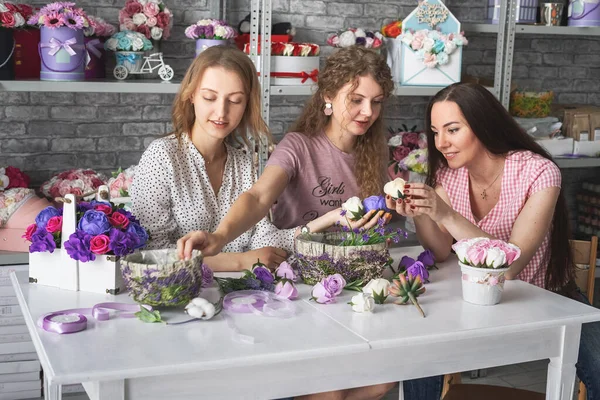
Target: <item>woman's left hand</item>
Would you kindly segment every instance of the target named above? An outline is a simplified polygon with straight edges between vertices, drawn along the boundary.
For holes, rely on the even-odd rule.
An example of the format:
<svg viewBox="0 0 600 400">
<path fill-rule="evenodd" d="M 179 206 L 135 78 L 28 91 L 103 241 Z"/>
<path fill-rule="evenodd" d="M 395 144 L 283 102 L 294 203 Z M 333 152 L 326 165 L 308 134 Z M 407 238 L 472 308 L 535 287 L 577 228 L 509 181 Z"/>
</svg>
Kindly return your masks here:
<svg viewBox="0 0 600 400">
<path fill-rule="evenodd" d="M 405 198 L 396 200 L 395 210 L 400 214 L 407 216 L 416 217 L 420 215 L 428 215 L 434 221 L 440 223 L 446 217 L 452 213 L 451 207 L 438 195 L 434 189 L 429 186 L 422 183 L 410 183 L 405 186 L 404 194 Z"/>
</svg>

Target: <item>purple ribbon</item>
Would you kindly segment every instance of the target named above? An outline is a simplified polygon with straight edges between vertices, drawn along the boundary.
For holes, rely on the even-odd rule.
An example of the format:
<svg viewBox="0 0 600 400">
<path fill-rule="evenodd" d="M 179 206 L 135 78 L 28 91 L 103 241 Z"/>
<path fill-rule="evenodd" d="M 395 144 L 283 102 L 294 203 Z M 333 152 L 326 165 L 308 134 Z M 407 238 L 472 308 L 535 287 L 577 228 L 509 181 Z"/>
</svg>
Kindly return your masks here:
<svg viewBox="0 0 600 400">
<path fill-rule="evenodd" d="M 98 58 L 102 58 L 102 55 L 98 48 L 102 46 L 102 44 L 99 39 L 94 39 L 89 41 L 86 45 L 86 49 L 93 54 Z"/>
<path fill-rule="evenodd" d="M 40 44 L 42 48 L 52 48 L 48 53 L 49 55 L 54 56 L 62 47 L 73 57 L 76 53 L 70 45 L 74 45 L 78 42 L 74 37 L 63 42 L 53 37 L 52 37 L 48 43 L 42 43 Z"/>
<path fill-rule="evenodd" d="M 119 303 L 115 302 L 98 303 L 91 308 L 67 309 L 46 314 L 38 319 L 38 326 L 47 331 L 62 334 L 79 332 L 87 329 L 87 319 L 84 314 L 91 314 L 97 321 L 107 321 L 110 317 L 110 310 L 123 311 L 125 313 L 119 313 L 118 317 L 125 318 L 131 318 L 135 317 L 135 312 L 140 311 L 140 305 L 136 304 Z M 143 306 L 151 310 L 153 309 L 148 306 Z"/>
</svg>

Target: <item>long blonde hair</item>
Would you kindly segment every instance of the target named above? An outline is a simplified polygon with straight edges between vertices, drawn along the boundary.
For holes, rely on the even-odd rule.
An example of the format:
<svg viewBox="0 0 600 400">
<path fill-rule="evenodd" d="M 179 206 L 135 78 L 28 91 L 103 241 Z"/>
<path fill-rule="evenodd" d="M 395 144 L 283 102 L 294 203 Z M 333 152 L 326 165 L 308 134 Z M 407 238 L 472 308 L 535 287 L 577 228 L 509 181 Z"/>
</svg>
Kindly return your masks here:
<svg viewBox="0 0 600 400">
<path fill-rule="evenodd" d="M 325 96 L 334 98 L 341 88 L 352 81 L 351 91 L 355 90 L 358 85 L 358 78 L 364 76 L 371 76 L 382 88 L 385 100 L 391 95 L 394 86 L 390 70 L 382 56 L 371 50 L 356 46 L 351 46 L 337 51 L 327 58 L 325 66 L 319 74 L 317 90 L 307 103 L 301 115 L 292 127 L 292 131 L 299 132 L 307 136 L 314 136 L 322 133 L 330 120 L 324 113 L 325 105 Z M 363 198 L 373 195 L 381 194 L 384 182 L 384 174 L 388 153 L 383 125 L 383 111 L 365 134 L 358 137 L 355 146 L 355 161 L 354 173 Z"/>
<path fill-rule="evenodd" d="M 180 88 L 173 104 L 172 120 L 174 129 L 173 134 L 180 140 L 183 134 L 191 135 L 191 131 L 195 121 L 194 107 L 190 100 L 199 84 L 205 71 L 209 68 L 220 67 L 237 74 L 244 86 L 244 91 L 248 97 L 247 105 L 240 123 L 226 139 L 230 144 L 244 144 L 250 148 L 249 135 L 254 138 L 255 143 L 259 143 L 259 136 L 267 137 L 269 143 L 273 143 L 270 131 L 261 116 L 260 87 L 255 67 L 249 57 L 237 48 L 226 46 L 214 46 L 208 48 L 196 57 L 188 69 L 181 83 Z"/>
</svg>

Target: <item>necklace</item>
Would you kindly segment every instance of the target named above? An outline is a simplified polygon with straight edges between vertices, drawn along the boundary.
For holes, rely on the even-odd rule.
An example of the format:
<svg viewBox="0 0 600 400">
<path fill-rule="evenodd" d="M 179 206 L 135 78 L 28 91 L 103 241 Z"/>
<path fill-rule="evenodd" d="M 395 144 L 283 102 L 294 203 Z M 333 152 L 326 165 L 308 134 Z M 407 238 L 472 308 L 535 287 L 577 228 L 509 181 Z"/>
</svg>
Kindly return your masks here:
<svg viewBox="0 0 600 400">
<path fill-rule="evenodd" d="M 493 183 L 489 184 L 486 188 L 484 188 L 480 194 L 483 200 L 486 200 L 488 196 L 487 193 L 487 189 L 489 189 L 497 180 L 502 173 L 503 171 L 503 169 L 502 169 L 495 178 L 492 182 Z M 481 185 L 480 187 L 476 182 L 476 184 L 481 190 Z M 475 183 L 475 182 L 472 178 L 472 182 Z"/>
</svg>

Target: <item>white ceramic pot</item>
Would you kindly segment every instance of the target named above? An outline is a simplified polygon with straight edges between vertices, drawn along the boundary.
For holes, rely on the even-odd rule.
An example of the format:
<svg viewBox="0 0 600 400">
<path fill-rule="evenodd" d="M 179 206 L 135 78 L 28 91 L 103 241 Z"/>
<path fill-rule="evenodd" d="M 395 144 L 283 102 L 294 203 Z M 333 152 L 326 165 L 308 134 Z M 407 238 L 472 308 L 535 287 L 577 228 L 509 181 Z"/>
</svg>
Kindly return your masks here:
<svg viewBox="0 0 600 400">
<path fill-rule="evenodd" d="M 470 303 L 480 305 L 494 305 L 500 302 L 504 286 L 505 279 L 504 274 L 509 268 L 500 268 L 496 269 L 486 268 L 477 268 L 469 266 L 459 262 L 461 268 L 462 278 L 462 289 L 463 299 Z"/>
</svg>

